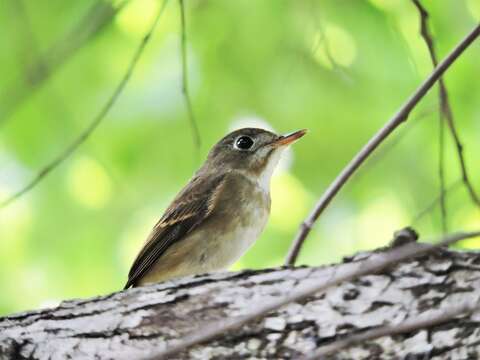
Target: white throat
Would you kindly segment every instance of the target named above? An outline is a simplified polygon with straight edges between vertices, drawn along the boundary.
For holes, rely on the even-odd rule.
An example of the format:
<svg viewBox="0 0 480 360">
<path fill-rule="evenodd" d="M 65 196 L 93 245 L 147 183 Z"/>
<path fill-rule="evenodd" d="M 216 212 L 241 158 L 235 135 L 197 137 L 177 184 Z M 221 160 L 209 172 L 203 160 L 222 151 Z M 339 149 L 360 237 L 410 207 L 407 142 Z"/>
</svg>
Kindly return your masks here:
<svg viewBox="0 0 480 360">
<path fill-rule="evenodd" d="M 268 160 L 268 162 L 264 169 L 259 176 L 258 179 L 259 186 L 267 193 L 271 192 L 270 191 L 270 184 L 272 175 L 280 159 L 283 148 L 278 148 L 273 152 Z"/>
</svg>

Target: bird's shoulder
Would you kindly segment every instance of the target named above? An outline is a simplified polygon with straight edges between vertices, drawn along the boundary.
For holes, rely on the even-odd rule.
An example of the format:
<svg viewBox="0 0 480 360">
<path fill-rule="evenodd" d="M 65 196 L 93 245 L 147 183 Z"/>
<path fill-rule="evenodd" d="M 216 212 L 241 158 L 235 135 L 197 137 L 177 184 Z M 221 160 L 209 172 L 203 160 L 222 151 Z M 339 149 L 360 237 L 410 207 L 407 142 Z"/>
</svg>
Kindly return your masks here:
<svg viewBox="0 0 480 360">
<path fill-rule="evenodd" d="M 228 181 L 229 177 L 229 173 L 219 173 L 217 174 L 211 174 L 194 176 L 175 198 L 167 209 L 157 225 L 164 227 L 168 226 L 195 216 L 204 217 L 211 213 L 219 199 Z"/>
</svg>

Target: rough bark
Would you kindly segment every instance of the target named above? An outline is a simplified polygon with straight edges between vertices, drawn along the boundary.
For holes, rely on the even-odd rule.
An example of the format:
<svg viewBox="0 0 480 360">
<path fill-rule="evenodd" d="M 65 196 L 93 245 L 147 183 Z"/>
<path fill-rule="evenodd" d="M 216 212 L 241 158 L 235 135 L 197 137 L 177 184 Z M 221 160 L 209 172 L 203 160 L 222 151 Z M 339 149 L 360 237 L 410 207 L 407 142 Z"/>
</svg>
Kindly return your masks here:
<svg viewBox="0 0 480 360">
<path fill-rule="evenodd" d="M 152 355 L 183 335 L 202 328 L 203 324 L 219 319 L 245 314 L 255 305 L 286 294 L 301 282 L 326 280 L 339 267 L 367 258 L 372 253 L 361 253 L 341 264 L 314 268 L 274 269 L 208 275 L 123 291 L 106 296 L 83 300 L 65 301 L 56 308 L 27 312 L 0 318 L 0 359 L 134 359 Z M 478 299 L 480 295 L 480 254 L 442 250 L 429 255 L 406 262 L 381 273 L 360 278 L 311 297 L 299 303 L 293 303 L 233 333 L 226 334 L 212 342 L 192 348 L 176 357 L 180 359 L 222 359 L 226 358 L 273 359 L 294 359 L 310 353 L 313 349 L 352 334 L 440 309 L 447 309 L 466 300 Z M 477 359 L 480 352 L 480 314 L 463 315 L 440 325 L 405 334 L 368 341 L 335 354 L 334 358 L 345 359 Z"/>
</svg>

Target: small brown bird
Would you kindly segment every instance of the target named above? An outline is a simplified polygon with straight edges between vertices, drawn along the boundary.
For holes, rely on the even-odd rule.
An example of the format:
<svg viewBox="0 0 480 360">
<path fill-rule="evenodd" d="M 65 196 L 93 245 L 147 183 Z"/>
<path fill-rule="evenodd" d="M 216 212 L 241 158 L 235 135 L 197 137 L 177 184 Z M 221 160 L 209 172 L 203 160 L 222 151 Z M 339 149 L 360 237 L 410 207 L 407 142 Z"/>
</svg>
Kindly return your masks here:
<svg viewBox="0 0 480 360">
<path fill-rule="evenodd" d="M 177 196 L 153 229 L 142 249 L 132 265 L 125 288 L 163 281 L 175 278 L 225 269 L 235 262 L 256 240 L 265 226 L 270 212 L 270 179 L 284 149 L 305 134 L 307 130 L 302 130 L 286 135 L 279 135 L 259 128 L 244 128 L 230 133 L 218 142 L 211 150 L 206 161 L 189 182 Z"/>
</svg>

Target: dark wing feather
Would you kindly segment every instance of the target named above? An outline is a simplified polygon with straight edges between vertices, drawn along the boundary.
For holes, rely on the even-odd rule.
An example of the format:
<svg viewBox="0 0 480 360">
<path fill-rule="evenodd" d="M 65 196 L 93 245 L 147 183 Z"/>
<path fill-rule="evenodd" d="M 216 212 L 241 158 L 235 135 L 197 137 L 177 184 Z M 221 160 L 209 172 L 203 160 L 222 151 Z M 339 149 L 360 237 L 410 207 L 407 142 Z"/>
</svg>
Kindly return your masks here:
<svg viewBox="0 0 480 360">
<path fill-rule="evenodd" d="M 216 199 L 224 184 L 225 175 L 219 175 L 213 178 L 211 177 L 198 177 L 193 179 L 181 192 L 175 199 L 162 217 L 152 231 L 147 241 L 135 260 L 130 270 L 128 280 L 124 288 L 128 288 L 135 285 L 138 280 L 150 270 L 153 265 L 165 252 L 172 244 L 180 240 L 210 215 L 214 207 Z"/>
</svg>

